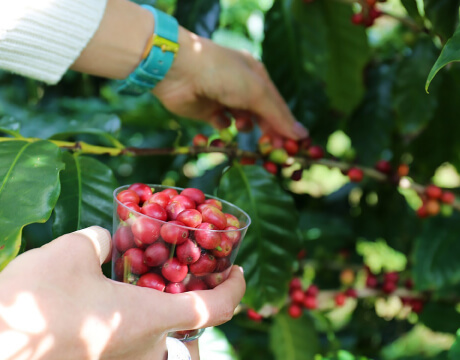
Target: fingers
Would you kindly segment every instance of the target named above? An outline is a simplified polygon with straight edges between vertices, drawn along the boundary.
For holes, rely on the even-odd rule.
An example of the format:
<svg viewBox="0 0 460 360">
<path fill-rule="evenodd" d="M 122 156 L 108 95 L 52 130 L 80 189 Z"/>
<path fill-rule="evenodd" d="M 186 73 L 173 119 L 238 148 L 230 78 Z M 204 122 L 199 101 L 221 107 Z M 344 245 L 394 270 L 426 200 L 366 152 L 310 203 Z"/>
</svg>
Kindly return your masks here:
<svg viewBox="0 0 460 360">
<path fill-rule="evenodd" d="M 111 236 L 108 230 L 98 226 L 93 226 L 88 228 L 82 229 L 71 234 L 78 235 L 82 235 L 86 237 L 90 240 L 93 245 L 97 255 L 99 256 L 100 264 L 101 265 L 106 262 L 110 259 L 111 251 Z"/>
</svg>

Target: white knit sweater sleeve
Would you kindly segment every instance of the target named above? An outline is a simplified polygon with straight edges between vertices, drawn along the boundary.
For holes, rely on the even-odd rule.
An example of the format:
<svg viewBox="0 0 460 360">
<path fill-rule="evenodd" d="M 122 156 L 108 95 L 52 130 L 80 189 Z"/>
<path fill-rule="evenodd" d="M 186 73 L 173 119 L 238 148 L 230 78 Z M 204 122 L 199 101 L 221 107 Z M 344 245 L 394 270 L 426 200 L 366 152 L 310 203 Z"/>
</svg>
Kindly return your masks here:
<svg viewBox="0 0 460 360">
<path fill-rule="evenodd" d="M 12 72 L 52 84 L 57 83 L 66 71 L 74 62 L 95 33 L 103 16 L 107 0 L 0 0 L 0 68 Z"/>
</svg>

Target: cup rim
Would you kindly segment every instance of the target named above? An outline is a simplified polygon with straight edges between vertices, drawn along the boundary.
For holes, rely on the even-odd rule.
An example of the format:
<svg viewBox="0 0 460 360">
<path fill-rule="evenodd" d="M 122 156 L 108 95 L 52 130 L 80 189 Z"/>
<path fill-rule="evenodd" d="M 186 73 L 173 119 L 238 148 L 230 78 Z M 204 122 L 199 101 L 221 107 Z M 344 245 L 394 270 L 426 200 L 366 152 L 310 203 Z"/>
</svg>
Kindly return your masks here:
<svg viewBox="0 0 460 360">
<path fill-rule="evenodd" d="M 174 225 L 188 230 L 214 232 L 223 233 L 239 231 L 240 232 L 247 230 L 252 221 L 249 215 L 243 210 L 239 207 L 227 201 L 217 197 L 204 193 L 205 197 L 215 199 L 233 208 L 235 208 L 239 211 L 244 214 L 248 221 L 247 221 L 245 226 L 234 230 L 218 230 L 200 229 L 189 227 L 185 225 L 184 226 L 176 224 L 172 224 Z M 113 198 L 117 203 L 125 208 L 131 212 L 160 222 L 161 223 L 166 224 L 170 222 L 157 219 L 136 211 L 128 207 L 117 199 L 117 195 L 119 191 L 127 189 L 133 184 L 127 184 L 129 185 L 118 186 L 113 192 Z M 158 184 L 150 184 L 144 183 L 152 188 L 153 187 L 161 187 L 166 189 L 169 188 L 182 191 L 186 188 L 177 187 Z"/>
</svg>

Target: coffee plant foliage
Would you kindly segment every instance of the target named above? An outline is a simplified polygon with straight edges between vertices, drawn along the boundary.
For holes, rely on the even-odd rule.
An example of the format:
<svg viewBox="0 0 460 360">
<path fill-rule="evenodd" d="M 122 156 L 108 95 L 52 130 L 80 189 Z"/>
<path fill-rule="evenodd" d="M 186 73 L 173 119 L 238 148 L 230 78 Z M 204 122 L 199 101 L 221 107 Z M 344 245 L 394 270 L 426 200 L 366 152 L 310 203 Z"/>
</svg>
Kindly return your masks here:
<svg viewBox="0 0 460 360">
<path fill-rule="evenodd" d="M 50 86 L 4 72 L 0 73 L 0 268 L 4 268 L 17 254 L 40 246 L 60 235 L 95 224 L 111 229 L 113 210 L 112 192 L 117 186 L 137 182 L 198 188 L 236 204 L 247 211 L 253 220 L 236 260 L 245 270 L 247 293 L 233 320 L 212 332 L 207 339 L 228 342 L 225 352 L 228 359 L 385 359 L 460 359 L 460 347 L 455 335 L 459 326 L 460 254 L 458 203 L 433 197 L 425 186 L 433 184 L 441 188 L 444 196 L 460 187 L 460 155 L 458 103 L 460 96 L 460 31 L 458 25 L 459 1 L 427 0 L 356 1 L 352 0 L 162 0 L 149 2 L 176 15 L 182 25 L 225 46 L 244 49 L 260 59 L 298 120 L 310 130 L 312 143 L 325 149 L 325 158 L 315 158 L 307 147 L 272 174 L 261 165 L 268 160 L 258 152 L 259 128 L 247 133 L 238 132 L 235 125 L 220 133 L 206 124 L 177 117 L 150 95 L 134 98 L 117 95 L 115 83 L 69 71 L 58 85 Z M 191 146 L 196 134 L 225 139 L 228 146 L 209 153 Z M 253 166 L 241 161 L 241 150 L 257 159 Z M 347 176 L 349 168 L 356 167 L 357 182 L 351 182 Z M 300 300 L 309 297 L 311 303 L 295 304 L 295 289 Z M 292 171 L 301 169 L 298 181 L 291 180 Z M 248 308 L 262 315 L 262 319 L 247 315 Z M 293 277 L 301 281 L 293 288 Z M 366 22 L 372 11 L 376 18 Z M 346 297 L 336 297 L 348 290 Z M 320 288 L 316 294 L 311 285 Z"/>
</svg>

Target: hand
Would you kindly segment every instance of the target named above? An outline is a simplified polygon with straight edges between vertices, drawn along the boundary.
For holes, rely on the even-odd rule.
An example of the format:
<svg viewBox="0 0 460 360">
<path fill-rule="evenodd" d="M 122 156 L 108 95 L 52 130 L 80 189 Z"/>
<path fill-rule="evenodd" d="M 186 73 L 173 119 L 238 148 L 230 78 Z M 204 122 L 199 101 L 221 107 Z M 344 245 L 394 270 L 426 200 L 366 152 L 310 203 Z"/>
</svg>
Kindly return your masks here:
<svg viewBox="0 0 460 360">
<path fill-rule="evenodd" d="M 179 38 L 180 48 L 175 60 L 171 68 L 164 79 L 154 88 L 153 92 L 171 112 L 190 118 L 205 120 L 211 123 L 218 128 L 229 126 L 229 120 L 223 113 L 228 109 L 235 115 L 252 115 L 258 122 L 263 132 L 295 139 L 303 138 L 308 136 L 307 130 L 295 120 L 292 114 L 271 80 L 262 63 L 254 59 L 250 54 L 222 47 L 180 28 Z"/>
<path fill-rule="evenodd" d="M 0 274 L 0 358 L 26 359 L 153 359 L 164 360 L 166 351 L 166 334 L 171 331 L 194 329 L 218 325 L 229 320 L 244 293 L 245 285 L 243 274 L 238 267 L 233 267 L 228 279 L 213 290 L 191 292 L 180 294 L 169 294 L 110 280 L 103 276 L 100 266 L 100 259 L 110 260 L 110 233 L 96 226 L 85 230 L 97 235 L 89 237 L 80 232 L 65 235 L 38 249 L 31 250 L 17 257 Z"/>
</svg>

